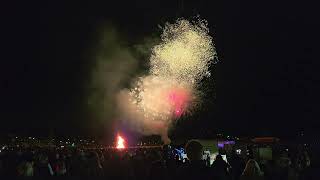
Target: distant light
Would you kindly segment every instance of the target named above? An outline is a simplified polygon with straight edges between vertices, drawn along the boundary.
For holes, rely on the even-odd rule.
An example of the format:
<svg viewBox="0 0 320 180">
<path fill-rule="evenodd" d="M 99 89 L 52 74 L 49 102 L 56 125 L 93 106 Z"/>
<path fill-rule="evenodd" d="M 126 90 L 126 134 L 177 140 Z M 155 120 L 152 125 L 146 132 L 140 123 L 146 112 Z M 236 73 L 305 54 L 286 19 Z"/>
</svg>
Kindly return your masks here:
<svg viewBox="0 0 320 180">
<path fill-rule="evenodd" d="M 34 140 L 36 138 L 33 137 L 32 139 Z"/>
<path fill-rule="evenodd" d="M 239 156 L 241 153 L 241 149 L 237 149 L 236 152 Z"/>
<path fill-rule="evenodd" d="M 64 148 L 64 146 L 61 146 L 61 148 Z"/>
<path fill-rule="evenodd" d="M 17 139 L 19 137 L 14 137 Z"/>
<path fill-rule="evenodd" d="M 288 148 L 285 150 L 288 151 Z"/>
<path fill-rule="evenodd" d="M 224 144 L 222 143 L 218 143 L 218 147 L 221 148 L 225 147 L 224 146 Z"/>
<path fill-rule="evenodd" d="M 31 137 L 29 137 L 27 138 L 31 139 Z"/>
</svg>

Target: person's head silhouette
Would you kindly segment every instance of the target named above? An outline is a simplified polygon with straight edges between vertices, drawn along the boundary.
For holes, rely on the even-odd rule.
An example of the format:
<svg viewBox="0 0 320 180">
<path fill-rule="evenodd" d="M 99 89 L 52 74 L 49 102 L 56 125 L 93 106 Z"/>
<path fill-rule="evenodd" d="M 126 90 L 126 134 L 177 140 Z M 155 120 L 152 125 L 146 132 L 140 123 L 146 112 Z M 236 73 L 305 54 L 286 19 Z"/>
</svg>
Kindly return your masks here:
<svg viewBox="0 0 320 180">
<path fill-rule="evenodd" d="M 191 161 L 202 160 L 203 147 L 199 141 L 194 140 L 190 140 L 186 145 L 186 150 L 187 156 L 190 160 Z"/>
</svg>

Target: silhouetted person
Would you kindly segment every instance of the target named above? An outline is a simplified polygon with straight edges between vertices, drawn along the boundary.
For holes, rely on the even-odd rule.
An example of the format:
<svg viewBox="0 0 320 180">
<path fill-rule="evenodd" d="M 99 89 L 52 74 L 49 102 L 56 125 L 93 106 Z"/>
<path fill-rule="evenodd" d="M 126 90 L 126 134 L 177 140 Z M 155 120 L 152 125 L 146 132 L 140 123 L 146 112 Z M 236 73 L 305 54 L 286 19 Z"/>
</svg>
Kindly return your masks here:
<svg viewBox="0 0 320 180">
<path fill-rule="evenodd" d="M 94 152 L 89 152 L 89 154 L 87 156 L 87 176 L 102 176 L 102 165 L 100 164 L 100 160 L 98 155 L 97 152 L 96 152 L 92 151 Z"/>
<path fill-rule="evenodd" d="M 263 177 L 263 173 L 262 173 L 258 164 L 255 160 L 251 159 L 247 162 L 247 163 L 245 168 L 242 174 L 240 179 L 243 180 L 261 180 L 265 179 Z"/>
<path fill-rule="evenodd" d="M 216 179 L 223 180 L 228 179 L 228 169 L 229 165 L 224 161 L 221 155 L 217 155 L 214 162 L 213 163 L 211 167 L 211 173 L 213 174 L 213 178 Z"/>
<path fill-rule="evenodd" d="M 301 171 L 300 178 L 302 180 L 314 180 L 319 179 L 320 171 L 319 173 L 320 167 L 320 160 L 319 155 L 315 153 L 315 154 L 313 155 L 318 157 L 314 157 L 312 163 L 308 154 L 306 152 L 304 155 L 304 160 L 303 165 L 304 169 Z M 318 151 L 319 153 L 319 148 Z M 316 150 L 315 152 L 317 152 Z"/>
<path fill-rule="evenodd" d="M 159 153 L 161 152 L 152 152 L 151 157 L 151 167 L 149 177 L 148 179 L 153 180 L 163 180 L 168 179 L 168 170 L 165 163 L 164 162 L 161 154 Z"/>
<path fill-rule="evenodd" d="M 32 157 L 33 156 L 29 153 L 24 153 L 24 155 L 23 159 L 18 166 L 17 169 L 18 176 L 23 176 L 28 177 L 33 176 L 34 172 L 33 166 L 34 164 Z"/>
<path fill-rule="evenodd" d="M 230 164 L 232 169 L 231 170 L 232 175 L 234 179 L 234 180 L 238 180 L 240 177 L 245 167 L 245 163 L 243 159 L 238 155 L 234 152 L 228 160 L 229 164 Z"/>
<path fill-rule="evenodd" d="M 199 142 L 195 140 L 192 140 L 188 142 L 186 146 L 186 150 L 187 156 L 190 162 L 180 167 L 177 174 L 179 179 L 193 179 L 197 180 L 197 179 L 201 180 L 210 179 L 210 169 L 206 166 L 206 162 L 202 160 L 203 147 Z"/>
<path fill-rule="evenodd" d="M 70 175 L 73 176 L 85 176 L 87 171 L 86 170 L 85 163 L 86 165 L 86 160 L 85 153 L 83 151 L 79 151 L 75 153 L 72 159 L 70 170 Z"/>
<path fill-rule="evenodd" d="M 48 161 L 48 157 L 47 155 L 43 153 L 44 154 L 40 154 L 39 157 L 38 161 L 35 165 L 34 174 L 36 176 L 46 177 L 47 176 L 51 176 L 53 175 L 53 171 L 51 165 Z"/>
</svg>

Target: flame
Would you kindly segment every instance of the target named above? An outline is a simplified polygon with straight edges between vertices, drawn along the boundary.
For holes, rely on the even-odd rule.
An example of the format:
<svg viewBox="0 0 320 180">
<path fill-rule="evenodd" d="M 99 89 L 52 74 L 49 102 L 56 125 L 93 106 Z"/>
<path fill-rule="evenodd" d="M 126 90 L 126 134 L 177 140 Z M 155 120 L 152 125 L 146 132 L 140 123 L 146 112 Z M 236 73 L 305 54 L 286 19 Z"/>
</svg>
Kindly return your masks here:
<svg viewBox="0 0 320 180">
<path fill-rule="evenodd" d="M 124 142 L 125 144 L 125 140 L 119 135 L 118 134 L 117 140 L 117 144 L 116 148 L 119 149 L 124 149 L 125 147 Z"/>
</svg>

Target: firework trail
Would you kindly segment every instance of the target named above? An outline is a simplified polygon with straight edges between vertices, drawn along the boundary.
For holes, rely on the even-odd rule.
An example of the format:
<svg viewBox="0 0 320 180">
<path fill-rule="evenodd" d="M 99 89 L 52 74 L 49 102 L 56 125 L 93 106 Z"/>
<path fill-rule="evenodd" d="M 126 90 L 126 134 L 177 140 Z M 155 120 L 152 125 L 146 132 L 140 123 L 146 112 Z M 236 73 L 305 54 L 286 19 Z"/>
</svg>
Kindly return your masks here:
<svg viewBox="0 0 320 180">
<path fill-rule="evenodd" d="M 204 76 L 209 75 L 208 69 L 210 64 L 216 55 L 212 39 L 208 34 L 207 22 L 204 20 L 199 20 L 192 22 L 183 19 L 179 19 L 173 24 L 167 23 L 161 36 L 162 42 L 154 47 L 150 59 L 150 70 L 148 75 L 139 78 L 134 82 L 132 90 L 124 90 L 119 93 L 118 100 L 118 104 L 124 119 L 131 124 L 133 128 L 145 134 L 156 134 L 160 135 L 165 143 L 169 143 L 170 139 L 168 137 L 167 132 L 173 120 L 178 118 L 193 108 L 197 101 L 197 87 L 200 81 Z"/>
</svg>

